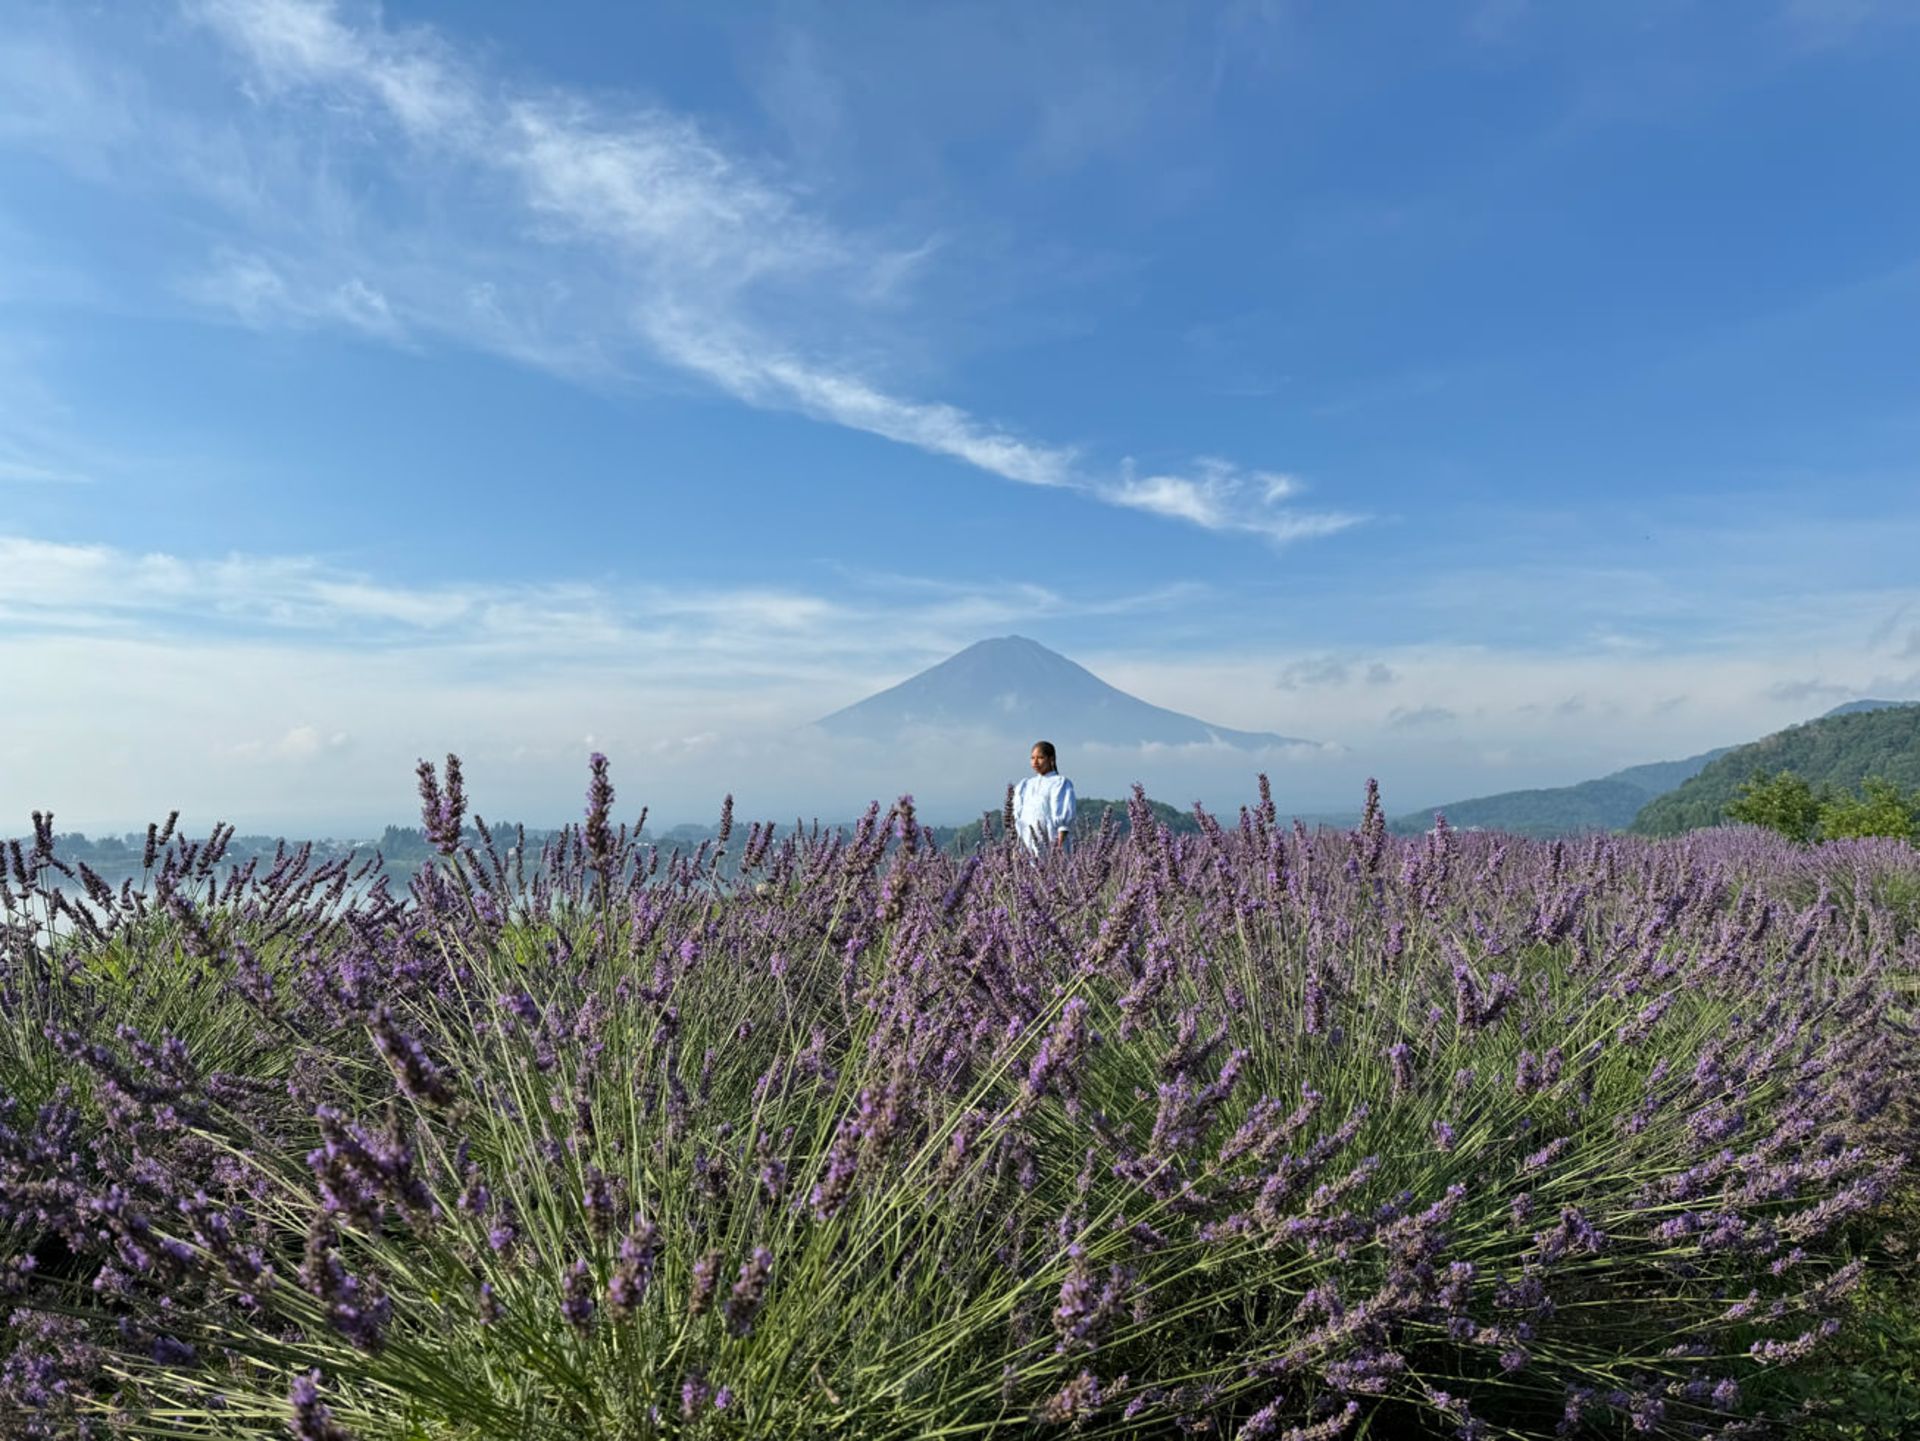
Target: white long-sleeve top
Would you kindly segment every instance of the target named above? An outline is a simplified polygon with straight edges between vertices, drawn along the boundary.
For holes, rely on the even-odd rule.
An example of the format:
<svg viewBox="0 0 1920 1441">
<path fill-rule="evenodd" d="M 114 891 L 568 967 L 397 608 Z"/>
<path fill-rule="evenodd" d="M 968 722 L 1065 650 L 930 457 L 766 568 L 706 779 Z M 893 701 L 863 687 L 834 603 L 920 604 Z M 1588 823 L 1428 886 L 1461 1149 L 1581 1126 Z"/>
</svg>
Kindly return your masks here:
<svg viewBox="0 0 1920 1441">
<path fill-rule="evenodd" d="M 1044 775 L 1033 775 L 1022 781 L 1015 787 L 1014 808 L 1016 833 L 1028 852 L 1038 855 L 1052 850 L 1056 833 L 1070 830 L 1075 810 L 1075 798 L 1071 781 L 1057 772 Z"/>
</svg>

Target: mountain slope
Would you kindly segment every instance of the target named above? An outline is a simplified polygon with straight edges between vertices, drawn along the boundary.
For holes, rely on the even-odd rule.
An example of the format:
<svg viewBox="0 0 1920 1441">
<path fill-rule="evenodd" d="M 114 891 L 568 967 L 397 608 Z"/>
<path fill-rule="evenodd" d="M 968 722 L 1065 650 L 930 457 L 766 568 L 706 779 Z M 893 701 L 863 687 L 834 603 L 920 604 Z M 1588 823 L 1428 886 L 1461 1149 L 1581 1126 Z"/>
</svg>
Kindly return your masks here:
<svg viewBox="0 0 1920 1441">
<path fill-rule="evenodd" d="M 1570 786 L 1520 790 L 1472 798 L 1403 815 L 1392 820 L 1391 829 L 1407 835 L 1429 829 L 1436 812 L 1442 812 L 1455 827 L 1500 830 L 1519 835 L 1547 837 L 1626 828 L 1651 799 L 1679 785 L 1727 751 L 1723 748 L 1681 760 L 1643 764 Z"/>
<path fill-rule="evenodd" d="M 1782 731 L 1726 753 L 1676 789 L 1649 802 L 1630 826 L 1636 833 L 1661 836 L 1721 823 L 1741 784 L 1758 773 L 1790 770 L 1818 788 L 1825 786 L 1851 790 L 1870 775 L 1885 778 L 1908 790 L 1920 785 L 1920 704 L 1898 704 L 1871 710 L 1847 710 Z"/>
<path fill-rule="evenodd" d="M 879 739 L 894 737 L 908 730 L 933 728 L 998 732 L 1028 740 L 1043 736 L 1058 743 L 1159 744 L 1222 744 L 1254 748 L 1307 743 L 1274 733 L 1238 731 L 1150 704 L 1113 687 L 1074 662 L 1027 638 L 1011 636 L 981 641 L 913 677 L 821 719 L 817 725 L 834 734 Z"/>
<path fill-rule="evenodd" d="M 1874 699 L 1861 699 L 1836 706 L 1825 714 L 1829 717 L 1882 710 L 1920 704 L 1915 701 L 1893 701 Z"/>
<path fill-rule="evenodd" d="M 1606 779 L 1623 782 L 1642 790 L 1650 798 L 1669 792 L 1699 773 L 1708 764 L 1729 752 L 1734 747 L 1722 746 L 1681 760 L 1650 763 L 1629 767 L 1610 774 Z"/>
</svg>

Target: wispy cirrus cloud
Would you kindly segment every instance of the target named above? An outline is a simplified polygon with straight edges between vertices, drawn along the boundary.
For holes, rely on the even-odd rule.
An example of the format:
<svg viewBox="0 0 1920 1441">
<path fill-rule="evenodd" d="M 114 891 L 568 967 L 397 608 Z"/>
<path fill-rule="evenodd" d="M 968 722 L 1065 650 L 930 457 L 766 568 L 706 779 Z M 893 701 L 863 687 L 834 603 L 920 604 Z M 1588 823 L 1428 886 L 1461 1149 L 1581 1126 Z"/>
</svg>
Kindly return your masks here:
<svg viewBox="0 0 1920 1441">
<path fill-rule="evenodd" d="M 1075 451 L 1028 441 L 991 426 L 950 405 L 910 401 L 886 393 L 853 374 L 838 372 L 765 350 L 763 343 L 742 337 L 731 343 L 712 334 L 712 326 L 688 314 L 650 315 L 645 327 L 661 353 L 751 404 L 796 410 L 810 416 L 950 457 L 1009 480 L 1036 486 L 1091 488 L 1080 475 Z"/>
<path fill-rule="evenodd" d="M 204 95 L 168 97 L 156 81 L 102 72 L 76 44 L 20 40 L 7 52 L 40 75 L 64 120 L 51 128 L 0 102 L 0 137 L 54 151 L 89 174 L 118 163 L 148 189 L 173 183 L 220 220 L 221 238 L 177 286 L 183 299 L 256 328 L 337 329 L 380 343 L 413 346 L 444 338 L 577 378 L 620 381 L 657 367 L 695 377 L 744 403 L 879 436 L 1017 484 L 1050 488 L 1221 534 L 1249 534 L 1278 545 L 1345 530 L 1363 516 L 1303 506 L 1293 477 L 1215 458 L 1139 471 L 877 380 L 915 275 L 940 250 L 923 236 L 896 238 L 839 225 L 777 169 L 729 147 L 690 116 L 642 101 L 531 84 L 454 45 L 433 27 L 392 25 L 377 8 L 315 0 L 184 0 L 184 14 L 239 67 L 239 113 L 210 111 Z"/>
<path fill-rule="evenodd" d="M 211 307 L 227 310 L 246 324 L 258 328 L 339 325 L 397 344 L 407 335 L 385 294 L 357 276 L 319 284 L 290 277 L 271 260 L 257 254 L 225 253 L 205 272 L 185 283 L 186 294 Z"/>
<path fill-rule="evenodd" d="M 179 626 L 197 630 L 211 623 L 236 623 L 250 630 L 317 631 L 362 624 L 432 630 L 476 615 L 481 604 L 477 593 L 461 587 L 411 588 L 387 586 L 304 557 L 227 556 L 213 559 L 185 557 L 165 552 L 136 552 L 105 545 L 52 542 L 17 536 L 0 536 L 0 611 L 19 629 L 151 632 Z"/>
<path fill-rule="evenodd" d="M 764 675 L 842 674 L 862 680 L 902 664 L 931 661 L 997 627 L 1114 615 L 1194 597 L 1196 587 L 1156 587 L 1145 592 L 1071 599 L 1029 581 L 927 586 L 909 577 L 866 576 L 834 597 L 799 586 L 669 587 L 638 584 L 559 582 L 399 584 L 311 556 L 239 554 L 209 557 L 0 535 L 0 616 L 17 634 L 112 635 L 145 642 L 197 641 L 212 633 L 291 648 L 340 644 L 477 655 L 537 668 L 623 661 L 645 674 L 649 667 L 671 667 L 674 680 L 707 691 L 739 684 L 756 670 Z M 710 661 L 716 654 L 729 658 L 720 677 Z"/>
<path fill-rule="evenodd" d="M 1196 461 L 1190 474 L 1137 475 L 1131 462 L 1123 466 L 1120 481 L 1104 488 L 1104 498 L 1117 504 L 1189 522 L 1211 530 L 1251 532 L 1279 543 L 1330 534 L 1356 524 L 1362 517 L 1336 512 L 1301 512 L 1286 504 L 1305 488 L 1296 477 L 1276 472 L 1247 470 L 1214 456 Z"/>
</svg>

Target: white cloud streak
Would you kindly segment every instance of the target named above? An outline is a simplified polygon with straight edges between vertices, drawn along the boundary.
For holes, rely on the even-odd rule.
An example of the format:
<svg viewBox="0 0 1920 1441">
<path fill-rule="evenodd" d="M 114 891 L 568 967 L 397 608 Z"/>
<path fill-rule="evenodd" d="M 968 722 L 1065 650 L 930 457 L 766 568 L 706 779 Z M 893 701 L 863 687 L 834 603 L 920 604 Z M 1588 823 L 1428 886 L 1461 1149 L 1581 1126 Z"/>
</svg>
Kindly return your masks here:
<svg viewBox="0 0 1920 1441">
<path fill-rule="evenodd" d="M 292 281 L 270 260 L 257 254 L 227 253 L 217 257 L 215 266 L 183 287 L 189 296 L 207 305 L 228 311 L 253 328 L 342 326 L 391 343 L 403 343 L 407 335 L 386 296 L 357 275 L 335 282 L 309 284 Z"/>
<path fill-rule="evenodd" d="M 995 628 L 1131 612 L 1194 597 L 1191 586 L 1074 601 L 1033 583 L 986 581 L 977 586 L 924 586 L 910 578 L 860 577 L 843 600 L 801 589 L 754 586 L 708 590 L 576 583 L 396 585 L 307 556 L 231 555 L 207 558 L 0 535 L 0 617 L 23 634 L 99 633 L 146 641 L 203 637 L 210 630 L 281 646 L 345 643 L 487 655 L 540 669 L 567 664 L 675 667 L 674 681 L 710 695 L 761 674 L 792 677 L 853 672 L 855 685 L 907 661 L 929 662 Z M 845 700 L 827 689 L 818 698 L 823 711 Z M 716 674 L 711 656 L 729 660 Z"/>
<path fill-rule="evenodd" d="M 1203 458 L 1195 463 L 1193 475 L 1134 475 L 1131 465 L 1123 467 L 1122 480 L 1104 490 L 1103 498 L 1120 505 L 1186 521 L 1210 530 L 1256 533 L 1278 543 L 1331 534 L 1360 522 L 1361 516 L 1334 512 L 1302 512 L 1286 509 L 1284 502 L 1301 492 L 1302 484 L 1293 476 L 1261 471 L 1246 472 L 1229 462 L 1215 458 Z"/>
<path fill-rule="evenodd" d="M 374 11 L 356 23 L 324 0 L 196 0 L 188 10 L 245 62 L 248 88 L 262 107 L 287 107 L 304 125 L 338 127 L 341 110 L 354 117 L 346 135 L 374 160 L 452 184 L 477 177 L 493 193 L 504 178 L 518 206 L 518 231 L 499 242 L 514 252 L 562 246 L 591 258 L 616 297 L 609 351 L 632 345 L 754 407 L 788 411 L 915 448 L 1018 484 L 1069 490 L 1101 502 L 1221 533 L 1256 535 L 1275 545 L 1335 533 L 1362 517 L 1293 508 L 1300 487 L 1293 478 L 1206 458 L 1180 470 L 1137 477 L 1129 464 L 1115 473 L 1088 462 L 1077 448 L 1029 439 L 950 404 L 907 397 L 872 381 L 865 366 L 831 358 L 808 337 L 842 333 L 844 318 L 884 295 L 890 302 L 927 247 L 888 247 L 838 229 L 811 211 L 791 185 L 725 149 L 692 120 L 654 106 L 618 110 L 563 91 L 522 92 L 464 58 L 429 28 L 390 29 Z M 383 272 L 362 253 L 295 261 L 234 244 L 186 288 L 190 296 L 253 325 L 339 326 L 394 344 L 429 330 L 577 375 L 584 367 L 579 347 L 543 333 L 538 296 L 506 295 L 492 256 L 440 234 L 434 274 Z M 445 271 L 465 258 L 473 270 L 452 294 Z M 534 259 L 531 288 L 552 285 L 552 270 Z M 586 302 L 565 307 L 566 322 L 577 326 L 594 308 Z"/>
<path fill-rule="evenodd" d="M 648 333 L 663 355 L 713 381 L 733 395 L 751 404 L 792 409 L 819 419 L 954 458 L 998 476 L 1029 485 L 1085 488 L 1076 471 L 1076 457 L 1073 451 L 1030 443 L 980 423 L 953 406 L 905 401 L 878 390 L 857 377 L 810 366 L 778 354 L 765 354 L 757 344 L 722 342 L 693 317 L 656 315 L 647 322 Z"/>
</svg>

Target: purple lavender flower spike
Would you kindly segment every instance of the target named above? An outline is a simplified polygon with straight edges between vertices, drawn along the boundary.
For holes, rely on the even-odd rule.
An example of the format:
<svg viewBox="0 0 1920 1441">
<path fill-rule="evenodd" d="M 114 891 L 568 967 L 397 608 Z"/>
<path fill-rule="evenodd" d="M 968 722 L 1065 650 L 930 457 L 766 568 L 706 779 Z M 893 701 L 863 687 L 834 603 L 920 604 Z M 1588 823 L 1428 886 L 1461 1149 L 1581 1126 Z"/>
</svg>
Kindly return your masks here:
<svg viewBox="0 0 1920 1441">
<path fill-rule="evenodd" d="M 467 807 L 459 758 L 451 753 L 446 756 L 444 789 L 436 778 L 432 764 L 422 759 L 417 768 L 422 806 L 422 823 L 427 841 L 443 856 L 451 858 L 459 850 L 462 821 Z"/>
<path fill-rule="evenodd" d="M 695 1371 L 688 1374 L 683 1380 L 680 1392 L 681 1400 L 681 1414 L 684 1419 L 691 1421 L 708 1405 L 713 1396 L 713 1390 L 701 1373 Z"/>
<path fill-rule="evenodd" d="M 584 1331 L 590 1326 L 596 1309 L 591 1268 L 584 1259 L 575 1259 L 566 1269 L 563 1279 L 562 1298 L 559 1309 L 564 1320 L 576 1330 Z"/>
<path fill-rule="evenodd" d="M 627 1319 L 637 1310 L 647 1291 L 654 1273 L 661 1247 L 659 1232 L 649 1221 L 622 1239 L 607 1288 L 608 1310 L 617 1319 Z"/>
<path fill-rule="evenodd" d="M 1398 1099 L 1412 1087 L 1412 1049 L 1405 1041 L 1396 1041 L 1387 1048 L 1387 1056 L 1390 1063 L 1392 1079 L 1391 1097 Z"/>
<path fill-rule="evenodd" d="M 743 1263 L 724 1307 L 724 1313 L 728 1328 L 733 1335 L 743 1337 L 750 1333 L 764 1300 L 773 1262 L 772 1254 L 766 1247 L 756 1247 L 747 1261 Z"/>
<path fill-rule="evenodd" d="M 604 877 L 610 862 L 614 846 L 610 817 L 615 795 L 609 776 L 609 762 L 604 754 L 595 751 L 589 758 L 590 777 L 587 798 L 584 838 L 588 865 Z"/>
<path fill-rule="evenodd" d="M 722 1257 L 719 1251 L 713 1250 L 705 1253 L 693 1264 L 687 1314 L 696 1317 L 704 1314 L 710 1309 L 718 1284 Z"/>
<path fill-rule="evenodd" d="M 295 1441 L 354 1441 L 353 1435 L 333 1421 L 331 1410 L 320 1401 L 318 1370 L 297 1376 L 289 1392 L 289 1401 L 292 1411 L 289 1428 Z"/>
<path fill-rule="evenodd" d="M 449 1106 L 455 1099 L 454 1092 L 419 1040 L 400 1029 L 386 1005 L 376 1006 L 368 1021 L 377 1048 L 393 1073 L 402 1093 L 428 1106 Z"/>
</svg>

